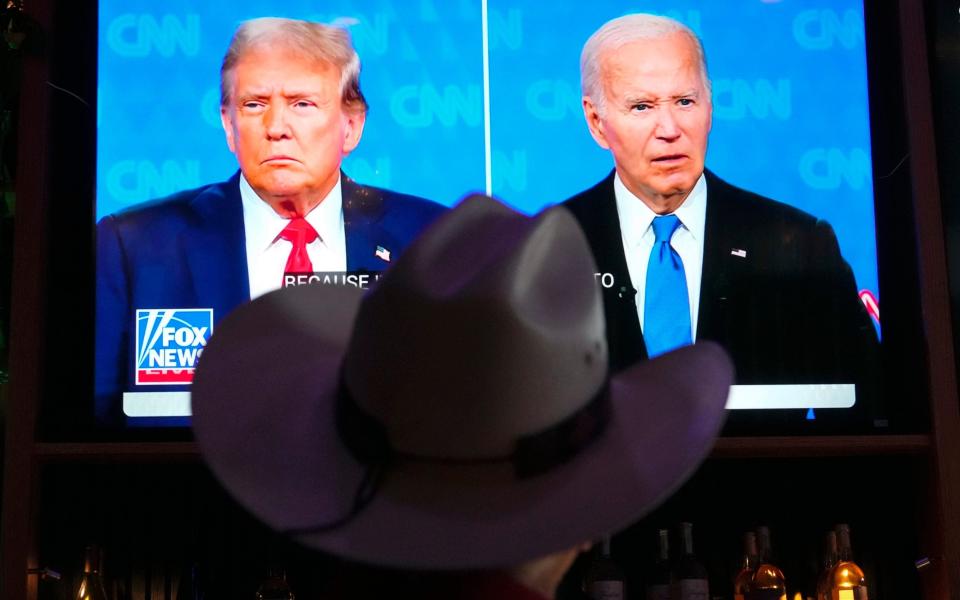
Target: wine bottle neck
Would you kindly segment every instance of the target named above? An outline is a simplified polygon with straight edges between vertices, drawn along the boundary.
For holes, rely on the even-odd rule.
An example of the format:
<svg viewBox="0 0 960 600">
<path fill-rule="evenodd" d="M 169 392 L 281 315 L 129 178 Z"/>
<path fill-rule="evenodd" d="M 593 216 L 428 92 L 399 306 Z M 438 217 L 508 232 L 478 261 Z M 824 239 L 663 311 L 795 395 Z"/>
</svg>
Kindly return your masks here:
<svg viewBox="0 0 960 600">
<path fill-rule="evenodd" d="M 665 562 L 669 561 L 669 531 L 662 529 L 658 531 L 658 543 L 659 551 L 658 558 L 661 562 Z"/>
<path fill-rule="evenodd" d="M 838 560 L 838 547 L 837 536 L 835 532 L 832 531 L 827 533 L 825 540 L 824 553 L 824 566 L 828 569 L 835 565 Z"/>
<path fill-rule="evenodd" d="M 101 562 L 100 552 L 98 548 L 94 547 L 88 547 L 85 551 L 83 572 L 86 574 L 98 574 L 101 568 L 100 562 Z"/>
<path fill-rule="evenodd" d="M 685 555 L 693 555 L 692 523 L 681 523 L 682 545 L 682 553 Z"/>
<path fill-rule="evenodd" d="M 744 554 L 743 567 L 745 568 L 752 569 L 756 567 L 758 562 L 758 552 L 757 548 L 756 537 L 753 532 L 748 532 L 744 534 Z"/>
<path fill-rule="evenodd" d="M 765 527 L 760 527 L 757 532 L 758 553 L 759 561 L 763 563 L 769 563 L 771 560 L 771 546 L 769 530 Z"/>
<path fill-rule="evenodd" d="M 848 561 L 852 560 L 852 550 L 851 546 L 850 533 L 848 528 L 844 526 L 840 526 L 837 531 L 838 545 L 838 553 L 840 561 Z"/>
</svg>

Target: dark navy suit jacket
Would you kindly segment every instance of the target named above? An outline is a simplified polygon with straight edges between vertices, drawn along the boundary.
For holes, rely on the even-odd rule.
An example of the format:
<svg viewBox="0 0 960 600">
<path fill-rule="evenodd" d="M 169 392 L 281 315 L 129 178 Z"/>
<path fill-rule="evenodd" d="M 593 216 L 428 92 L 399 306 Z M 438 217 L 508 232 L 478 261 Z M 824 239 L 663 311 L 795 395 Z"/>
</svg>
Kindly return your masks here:
<svg viewBox="0 0 960 600">
<path fill-rule="evenodd" d="M 696 340 L 716 340 L 732 355 L 738 384 L 868 382 L 876 365 L 878 347 L 875 330 L 859 298 L 852 271 L 841 255 L 832 226 L 800 210 L 728 184 L 707 170 L 707 201 L 704 252 Z M 600 271 L 614 276 L 615 287 L 603 289 L 611 370 L 618 370 L 647 357 L 637 312 L 634 284 L 630 279 L 624 254 L 612 173 L 600 183 L 566 201 L 586 235 Z"/>
<path fill-rule="evenodd" d="M 250 297 L 242 206 L 238 172 L 229 181 L 179 193 L 103 218 L 97 226 L 96 367 L 96 413 L 100 421 L 120 419 L 120 398 L 123 391 L 158 391 L 156 386 L 134 386 L 134 321 L 136 309 L 177 308 L 212 308 L 215 323 Z M 424 227 L 445 211 L 445 207 L 423 199 L 357 184 L 344 175 L 341 179 L 348 271 L 381 272 L 390 264 L 377 256 L 377 246 L 387 249 L 394 260 Z M 162 390 L 189 389 L 185 387 L 166 386 Z"/>
</svg>

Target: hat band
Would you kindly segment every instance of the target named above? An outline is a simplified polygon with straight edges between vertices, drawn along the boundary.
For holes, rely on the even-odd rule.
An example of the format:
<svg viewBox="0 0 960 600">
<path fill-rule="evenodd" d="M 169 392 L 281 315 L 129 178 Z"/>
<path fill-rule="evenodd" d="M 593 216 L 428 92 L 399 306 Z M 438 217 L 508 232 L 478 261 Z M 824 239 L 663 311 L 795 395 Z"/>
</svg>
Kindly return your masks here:
<svg viewBox="0 0 960 600">
<path fill-rule="evenodd" d="M 399 460 L 447 465 L 482 465 L 510 462 L 517 479 L 523 479 L 544 473 L 570 460 L 602 434 L 610 419 L 610 385 L 608 380 L 584 406 L 556 424 L 536 433 L 519 437 L 512 453 L 505 456 L 473 458 L 457 458 L 438 456 L 429 456 L 396 450 L 391 444 L 386 428 L 380 420 L 360 408 L 344 382 L 341 371 L 336 403 L 336 426 L 341 440 L 351 454 L 366 467 L 362 478 L 354 492 L 352 501 L 344 513 L 326 522 L 287 529 L 284 533 L 295 535 L 332 531 L 348 523 L 373 501 L 389 469 Z"/>
<path fill-rule="evenodd" d="M 355 401 L 344 382 L 341 374 L 335 409 L 335 421 L 339 436 L 350 453 L 366 467 L 363 477 L 356 488 L 350 505 L 344 513 L 326 522 L 288 529 L 283 532 L 290 535 L 328 532 L 343 526 L 357 516 L 375 497 L 389 470 L 398 460 L 447 465 L 472 466 L 511 462 L 517 479 L 532 477 L 546 472 L 570 460 L 602 434 L 610 419 L 611 405 L 609 394 L 609 381 L 605 381 L 593 398 L 580 409 L 549 428 L 519 438 L 512 453 L 505 456 L 464 459 L 460 458 L 427 456 L 399 451 L 391 446 L 386 429 L 381 421 L 364 411 Z"/>
<path fill-rule="evenodd" d="M 610 419 L 609 381 L 605 381 L 596 394 L 582 407 L 557 423 L 541 431 L 519 437 L 511 454 L 502 456 L 470 458 L 460 458 L 424 455 L 397 450 L 391 445 L 386 428 L 380 420 L 363 410 L 352 396 L 341 375 L 336 407 L 336 426 L 342 441 L 355 458 L 364 464 L 388 467 L 398 460 L 425 463 L 468 466 L 511 462 L 517 478 L 534 477 L 570 460 L 601 435 Z"/>
</svg>

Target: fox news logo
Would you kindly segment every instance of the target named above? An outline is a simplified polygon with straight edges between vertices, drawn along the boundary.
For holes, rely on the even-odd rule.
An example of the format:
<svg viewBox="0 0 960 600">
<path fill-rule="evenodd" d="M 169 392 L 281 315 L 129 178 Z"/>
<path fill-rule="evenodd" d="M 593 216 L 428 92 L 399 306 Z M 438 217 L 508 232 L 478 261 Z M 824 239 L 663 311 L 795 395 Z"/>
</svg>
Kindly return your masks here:
<svg viewBox="0 0 960 600">
<path fill-rule="evenodd" d="M 137 309 L 136 314 L 136 385 L 170 385 L 192 383 L 196 363 L 212 333 L 213 325 L 213 309 Z"/>
</svg>

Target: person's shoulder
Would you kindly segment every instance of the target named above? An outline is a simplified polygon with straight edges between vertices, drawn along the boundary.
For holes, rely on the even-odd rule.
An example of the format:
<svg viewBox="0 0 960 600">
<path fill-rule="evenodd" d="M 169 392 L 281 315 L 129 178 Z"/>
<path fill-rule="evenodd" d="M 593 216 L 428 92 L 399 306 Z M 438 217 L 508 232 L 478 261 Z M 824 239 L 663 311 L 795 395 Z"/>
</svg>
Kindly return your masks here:
<svg viewBox="0 0 960 600">
<path fill-rule="evenodd" d="M 437 215 L 449 210 L 447 207 L 431 200 L 417 196 L 380 188 L 373 188 L 384 195 L 388 203 L 388 210 L 398 209 L 405 210 L 415 210 L 424 214 L 433 215 Z"/>
<path fill-rule="evenodd" d="M 589 239 L 605 235 L 612 221 L 618 220 L 614 191 L 614 173 L 612 170 L 609 175 L 593 186 L 570 197 L 559 204 L 570 211 L 586 234 Z"/>
<path fill-rule="evenodd" d="M 718 202 L 719 208 L 726 212 L 736 212 L 739 218 L 760 224 L 776 224 L 801 228 L 814 228 L 820 219 L 796 207 L 785 203 L 739 187 L 725 181 L 711 171 L 705 171 L 707 183 L 708 204 Z"/>
<path fill-rule="evenodd" d="M 606 177 L 591 187 L 573 195 L 560 203 L 578 215 L 591 211 L 596 208 L 597 199 L 612 199 L 614 193 L 613 184 L 614 172 L 612 171 Z"/>
<path fill-rule="evenodd" d="M 448 207 L 428 199 L 383 188 L 361 184 L 346 177 L 344 193 L 344 204 L 346 209 L 358 210 L 371 216 L 387 217 L 416 218 L 426 220 L 432 220 L 448 210 Z"/>
<path fill-rule="evenodd" d="M 227 191 L 231 181 L 210 184 L 187 190 L 179 191 L 167 196 L 151 200 L 122 209 L 103 218 L 100 222 L 101 226 L 111 226 L 119 229 L 153 227 L 182 222 L 190 219 L 195 212 L 197 201 L 220 202 L 227 198 Z"/>
</svg>

